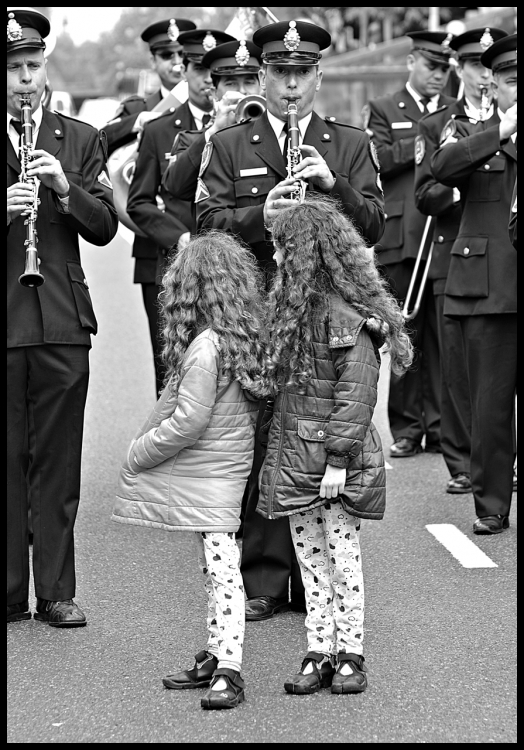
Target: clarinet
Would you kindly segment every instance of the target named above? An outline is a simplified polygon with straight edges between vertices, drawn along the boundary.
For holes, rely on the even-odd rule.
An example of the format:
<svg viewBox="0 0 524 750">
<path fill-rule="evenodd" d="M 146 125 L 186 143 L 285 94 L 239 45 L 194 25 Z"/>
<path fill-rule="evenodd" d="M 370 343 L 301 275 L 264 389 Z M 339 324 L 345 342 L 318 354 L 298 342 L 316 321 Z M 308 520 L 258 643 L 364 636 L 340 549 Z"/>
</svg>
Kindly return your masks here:
<svg viewBox="0 0 524 750">
<path fill-rule="evenodd" d="M 485 121 L 490 107 L 490 100 L 488 94 L 489 88 L 487 84 L 481 83 L 479 87 L 481 99 L 480 110 L 481 121 Z"/>
<path fill-rule="evenodd" d="M 288 118 L 288 136 L 287 167 L 287 178 L 294 178 L 294 170 L 302 158 L 301 152 L 299 148 L 299 140 L 298 113 L 297 106 L 293 101 L 288 104 L 287 116 Z M 291 192 L 287 197 L 299 203 L 303 202 L 307 185 L 305 181 L 297 179 Z"/>
<path fill-rule="evenodd" d="M 22 138 L 19 157 L 21 165 L 20 182 L 33 185 L 34 191 L 34 196 L 24 223 L 26 227 L 25 254 L 25 268 L 18 280 L 21 285 L 27 287 L 37 287 L 43 284 L 45 280 L 43 275 L 39 271 L 40 261 L 38 257 L 36 246 L 38 241 L 36 226 L 39 202 L 38 193 L 40 182 L 37 177 L 30 177 L 26 174 L 30 164 L 29 151 L 33 149 L 33 133 L 32 110 L 30 96 L 26 94 L 21 96 L 21 108 Z"/>
</svg>

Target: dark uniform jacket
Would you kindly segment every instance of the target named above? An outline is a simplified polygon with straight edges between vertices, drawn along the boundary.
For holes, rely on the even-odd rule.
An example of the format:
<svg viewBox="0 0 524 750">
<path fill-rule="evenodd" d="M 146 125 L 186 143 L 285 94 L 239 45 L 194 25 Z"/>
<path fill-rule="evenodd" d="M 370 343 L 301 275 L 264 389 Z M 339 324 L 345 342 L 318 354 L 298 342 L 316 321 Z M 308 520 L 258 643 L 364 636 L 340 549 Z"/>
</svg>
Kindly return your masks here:
<svg viewBox="0 0 524 750">
<path fill-rule="evenodd" d="M 196 127 L 187 101 L 173 112 L 159 117 L 146 125 L 140 140 L 136 168 L 129 192 L 127 210 L 130 217 L 147 236 L 146 242 L 158 248 L 157 282 L 160 283 L 163 266 L 163 259 L 171 247 L 177 243 L 180 236 L 184 233 L 193 230 L 194 224 L 191 202 L 174 199 L 162 186 L 162 177 L 168 163 L 172 145 L 178 132 Z M 157 194 L 165 204 L 165 211 L 159 208 L 157 202 Z"/>
<path fill-rule="evenodd" d="M 454 189 L 441 184 L 435 179 L 431 169 L 431 156 L 439 147 L 441 134 L 447 121 L 456 114 L 464 115 L 464 100 L 462 99 L 448 106 L 444 106 L 431 113 L 424 116 L 418 121 L 418 132 L 415 143 L 415 171 L 414 192 L 416 208 L 425 215 L 436 217 L 433 232 L 434 249 L 428 276 L 433 280 L 433 289 L 435 294 L 443 294 L 450 263 L 452 246 L 458 234 L 461 216 L 461 203 L 455 200 Z"/>
<path fill-rule="evenodd" d="M 286 176 L 286 162 L 275 135 L 266 115 L 226 128 L 211 137 L 212 154 L 204 153 L 203 164 L 209 164 L 203 170 L 197 190 L 197 227 L 221 229 L 238 235 L 249 244 L 260 263 L 265 264 L 272 261 L 273 247 L 264 226 L 263 207 L 269 191 Z M 304 137 L 304 144 L 314 146 L 326 161 L 337 180 L 330 194 L 341 201 L 345 211 L 371 245 L 380 238 L 384 223 L 382 191 L 379 186 L 378 167 L 373 161 L 369 139 L 361 129 L 339 123 L 332 118 L 322 119 L 314 112 Z"/>
<path fill-rule="evenodd" d="M 489 121 L 479 124 L 472 124 L 467 117 L 457 117 L 449 121 L 443 134 L 441 146 L 432 157 L 431 164 L 436 179 L 449 186 L 456 186 L 460 189 L 463 208 L 459 234 L 452 248 L 450 269 L 446 286 L 445 314 L 455 316 L 517 312 L 517 257 L 508 234 L 508 219 L 517 168 L 517 149 L 511 138 L 501 145 L 499 133 L 499 118 L 496 113 Z"/>
<path fill-rule="evenodd" d="M 56 193 L 40 183 L 38 215 L 36 225 L 38 237 L 37 249 L 45 282 L 39 287 L 27 288 L 18 284 L 18 278 L 24 269 L 26 229 L 23 216 L 15 219 L 7 228 L 7 348 L 38 344 L 73 344 L 91 346 L 90 334 L 97 333 L 97 323 L 93 310 L 87 283 L 80 262 L 79 235 L 88 242 L 100 246 L 107 245 L 115 235 L 119 224 L 105 168 L 106 156 L 98 131 L 88 124 L 44 109 L 42 121 L 35 147 L 43 149 L 58 159 L 70 184 L 69 213 L 63 213 Z M 20 164 L 8 137 L 7 142 L 7 180 L 9 185 L 19 182 Z"/>
<path fill-rule="evenodd" d="M 170 161 L 167 167 L 162 180 L 163 187 L 175 197 L 184 200 L 194 200 L 200 168 L 202 155 L 206 144 L 206 139 L 203 131 L 195 130 L 193 131 L 182 131 L 176 138 L 172 148 Z"/>
<path fill-rule="evenodd" d="M 377 149 L 385 200 L 386 224 L 384 233 L 379 244 L 375 249 L 379 256 L 379 262 L 386 265 L 400 262 L 409 258 L 416 258 L 427 217 L 422 214 L 415 206 L 413 190 L 414 170 L 414 146 L 417 133 L 417 124 L 423 115 L 409 91 L 405 88 L 391 95 L 369 102 L 369 117 L 366 127 Z M 440 96 L 438 104 L 451 104 L 454 100 L 450 97 Z"/>
<path fill-rule="evenodd" d="M 152 111 L 163 98 L 159 89 L 147 98 L 136 96 L 132 96 L 122 101 L 113 119 L 103 128 L 106 133 L 108 144 L 109 156 L 118 148 L 129 143 L 137 138 L 137 133 L 132 130 L 138 114 L 144 111 Z"/>
</svg>

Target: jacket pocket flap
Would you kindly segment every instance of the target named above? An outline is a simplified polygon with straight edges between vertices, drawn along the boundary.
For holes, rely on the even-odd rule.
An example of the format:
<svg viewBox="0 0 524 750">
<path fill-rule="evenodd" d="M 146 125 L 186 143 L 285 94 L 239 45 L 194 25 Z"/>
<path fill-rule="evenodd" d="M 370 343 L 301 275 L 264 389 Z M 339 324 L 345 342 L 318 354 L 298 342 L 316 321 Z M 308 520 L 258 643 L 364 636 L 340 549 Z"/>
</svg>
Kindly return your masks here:
<svg viewBox="0 0 524 750">
<path fill-rule="evenodd" d="M 319 420 L 308 420 L 298 419 L 298 434 L 302 439 L 310 441 L 323 442 L 325 439 L 328 422 L 324 422 Z"/>
<path fill-rule="evenodd" d="M 482 256 L 486 254 L 488 242 L 488 237 L 484 236 L 477 236 L 475 237 L 458 237 L 455 242 L 451 252 L 451 254 L 461 256 L 465 258 L 477 256 Z"/>
<path fill-rule="evenodd" d="M 244 198 L 246 197 L 255 198 L 261 195 L 267 195 L 271 189 L 276 185 L 276 178 L 272 175 L 266 176 L 254 176 L 235 180 L 234 185 L 235 194 L 237 198 Z"/>
<path fill-rule="evenodd" d="M 505 157 L 494 157 L 479 167 L 478 167 L 476 171 L 485 172 L 501 172 L 505 171 L 506 167 L 506 161 Z"/>
<path fill-rule="evenodd" d="M 390 219 L 390 218 L 402 216 L 404 212 L 404 201 L 392 201 L 387 203 L 386 208 L 386 219 Z"/>
<path fill-rule="evenodd" d="M 83 270 L 80 264 L 75 262 L 68 261 L 67 264 L 68 271 L 71 281 L 81 283 L 88 289 L 88 286 Z"/>
</svg>

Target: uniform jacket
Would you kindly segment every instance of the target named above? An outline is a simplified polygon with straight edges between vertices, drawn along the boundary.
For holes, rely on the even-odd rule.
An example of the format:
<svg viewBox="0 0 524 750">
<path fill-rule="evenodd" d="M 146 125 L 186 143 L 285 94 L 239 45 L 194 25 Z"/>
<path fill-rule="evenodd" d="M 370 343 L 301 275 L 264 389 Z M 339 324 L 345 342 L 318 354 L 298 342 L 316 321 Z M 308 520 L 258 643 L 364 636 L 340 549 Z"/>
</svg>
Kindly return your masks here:
<svg viewBox="0 0 524 750">
<path fill-rule="evenodd" d="M 459 233 L 452 249 L 450 267 L 446 288 L 445 314 L 454 316 L 517 313 L 517 256 L 508 235 L 508 219 L 517 170 L 517 151 L 512 139 L 501 145 L 499 133 L 499 119 L 496 115 L 485 123 L 473 124 L 465 117 L 456 117 L 446 125 L 442 144 L 432 157 L 431 163 L 435 178 L 446 185 L 459 187 L 463 207 Z"/>
<path fill-rule="evenodd" d="M 197 336 L 187 350 L 178 393 L 174 394 L 169 385 L 164 389 L 153 411 L 137 434 L 128 451 L 128 456 L 121 469 L 112 519 L 119 522 L 169 530 L 184 530 L 216 532 L 234 532 L 239 528 L 242 497 L 253 459 L 255 425 L 258 413 L 258 402 L 247 399 L 238 382 L 225 378 L 221 372 L 218 335 L 208 329 Z"/>
<path fill-rule="evenodd" d="M 314 356 L 312 378 L 306 386 L 306 394 L 300 395 L 295 387 L 286 387 L 277 395 L 269 434 L 266 458 L 260 474 L 260 499 L 257 509 L 264 517 L 275 518 L 307 510 L 330 502 L 319 497 L 319 488 L 327 464 L 346 468 L 346 488 L 340 498 L 348 513 L 362 518 L 381 519 L 385 511 L 386 479 L 381 441 L 372 419 L 376 403 L 380 361 L 378 349 L 382 342 L 372 338 L 365 326 L 365 319 L 338 296 L 332 295 L 326 310 L 317 317 L 312 332 Z"/>
<path fill-rule="evenodd" d="M 129 143 L 137 138 L 137 133 L 132 130 L 138 114 L 144 111 L 152 111 L 157 104 L 163 99 L 159 90 L 152 94 L 147 98 L 136 96 L 129 97 L 122 101 L 113 119 L 103 128 L 107 135 L 109 155 L 111 154 L 118 148 Z"/>
<path fill-rule="evenodd" d="M 202 156 L 206 143 L 205 132 L 195 130 L 193 131 L 182 131 L 177 137 L 172 147 L 171 158 L 163 176 L 162 186 L 175 197 L 184 200 L 194 200 L 196 191 Z"/>
<path fill-rule="evenodd" d="M 376 146 L 385 198 L 386 226 L 380 243 L 374 248 L 379 255 L 379 262 L 385 265 L 397 263 L 410 258 L 416 258 L 427 217 L 416 208 L 413 193 L 414 169 L 414 146 L 417 133 L 417 124 L 423 114 L 406 87 L 396 93 L 369 102 L 369 117 L 366 128 Z M 439 105 L 452 103 L 454 99 L 440 95 Z"/>
<path fill-rule="evenodd" d="M 456 114 L 464 115 L 464 100 L 462 99 L 424 116 L 419 120 L 415 148 L 415 169 L 414 192 L 416 208 L 425 215 L 436 217 L 433 232 L 434 249 L 428 277 L 434 280 L 433 289 L 436 294 L 443 294 L 450 263 L 452 246 L 458 234 L 461 215 L 461 203 L 455 200 L 454 189 L 437 182 L 431 170 L 431 156 L 439 147 L 441 134 L 447 121 Z"/>
<path fill-rule="evenodd" d="M 179 130 L 194 128 L 196 124 L 186 101 L 172 113 L 165 114 L 145 125 L 140 142 L 135 172 L 129 191 L 127 209 L 129 216 L 147 236 L 146 241 L 158 248 L 157 282 L 160 283 L 163 267 L 168 250 L 177 243 L 180 236 L 194 228 L 194 222 L 191 203 L 173 198 L 162 186 L 162 175 L 168 163 L 172 145 Z M 165 211 L 160 208 L 157 203 L 158 194 L 165 205 Z"/>
<path fill-rule="evenodd" d="M 106 157 L 98 131 L 88 124 L 44 109 L 42 122 L 35 145 L 53 155 L 61 162 L 65 174 L 70 184 L 69 213 L 63 213 L 56 193 L 40 184 L 38 213 L 36 225 L 38 237 L 37 249 L 45 282 L 39 288 L 25 288 L 18 283 L 18 278 L 25 268 L 24 244 L 27 235 L 23 217 L 19 217 L 7 227 L 7 346 L 12 347 L 46 343 L 91 345 L 90 335 L 97 333 L 97 324 L 80 258 L 79 236 L 90 243 L 99 246 L 108 244 L 116 234 L 118 222 L 109 181 L 105 172 Z M 8 186 L 18 182 L 21 167 L 9 138 L 7 138 L 7 176 Z"/>
<path fill-rule="evenodd" d="M 271 262 L 273 247 L 264 226 L 263 207 L 269 191 L 279 182 L 286 178 L 286 162 L 266 114 L 260 117 L 223 129 L 211 137 L 212 154 L 204 152 L 203 165 L 207 163 L 199 182 L 197 193 L 197 228 L 213 228 L 228 231 L 240 236 L 250 247 L 261 264 Z M 322 119 L 314 113 L 304 136 L 304 144 L 315 146 L 337 178 L 331 195 L 341 200 L 348 215 L 371 245 L 377 241 L 383 230 L 383 199 L 378 178 L 378 166 L 374 166 L 368 137 L 361 129 L 339 123 L 332 118 Z"/>
</svg>

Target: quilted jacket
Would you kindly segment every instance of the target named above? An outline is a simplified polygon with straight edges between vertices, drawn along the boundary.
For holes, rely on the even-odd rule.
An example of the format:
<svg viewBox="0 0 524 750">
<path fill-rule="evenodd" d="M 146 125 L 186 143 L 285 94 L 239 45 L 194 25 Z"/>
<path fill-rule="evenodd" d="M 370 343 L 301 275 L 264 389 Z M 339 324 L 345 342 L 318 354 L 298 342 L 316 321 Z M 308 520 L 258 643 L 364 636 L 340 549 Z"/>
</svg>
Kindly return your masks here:
<svg viewBox="0 0 524 750">
<path fill-rule="evenodd" d="M 372 420 L 377 394 L 380 360 L 379 348 L 381 343 L 365 326 L 366 320 L 338 296 L 332 295 L 326 308 L 314 322 L 312 338 L 314 355 L 313 374 L 304 394 L 299 394 L 296 387 L 286 387 L 276 396 L 268 438 L 267 454 L 260 475 L 260 498 L 257 511 L 265 517 L 274 518 L 305 511 L 330 502 L 319 497 L 319 488 L 327 463 L 347 469 L 344 493 L 339 498 L 347 511 L 354 516 L 371 519 L 382 519 L 385 510 L 386 478 L 381 440 Z"/>
<path fill-rule="evenodd" d="M 174 394 L 169 387 L 165 388 L 151 414 L 132 442 L 120 473 L 112 521 L 169 530 L 188 530 L 210 532 L 233 532 L 239 529 L 242 497 L 253 459 L 254 435 L 259 403 L 247 399 L 238 382 L 223 377 L 220 368 L 219 342 L 216 333 L 208 329 L 198 335 L 187 349 L 178 393 Z"/>
</svg>

